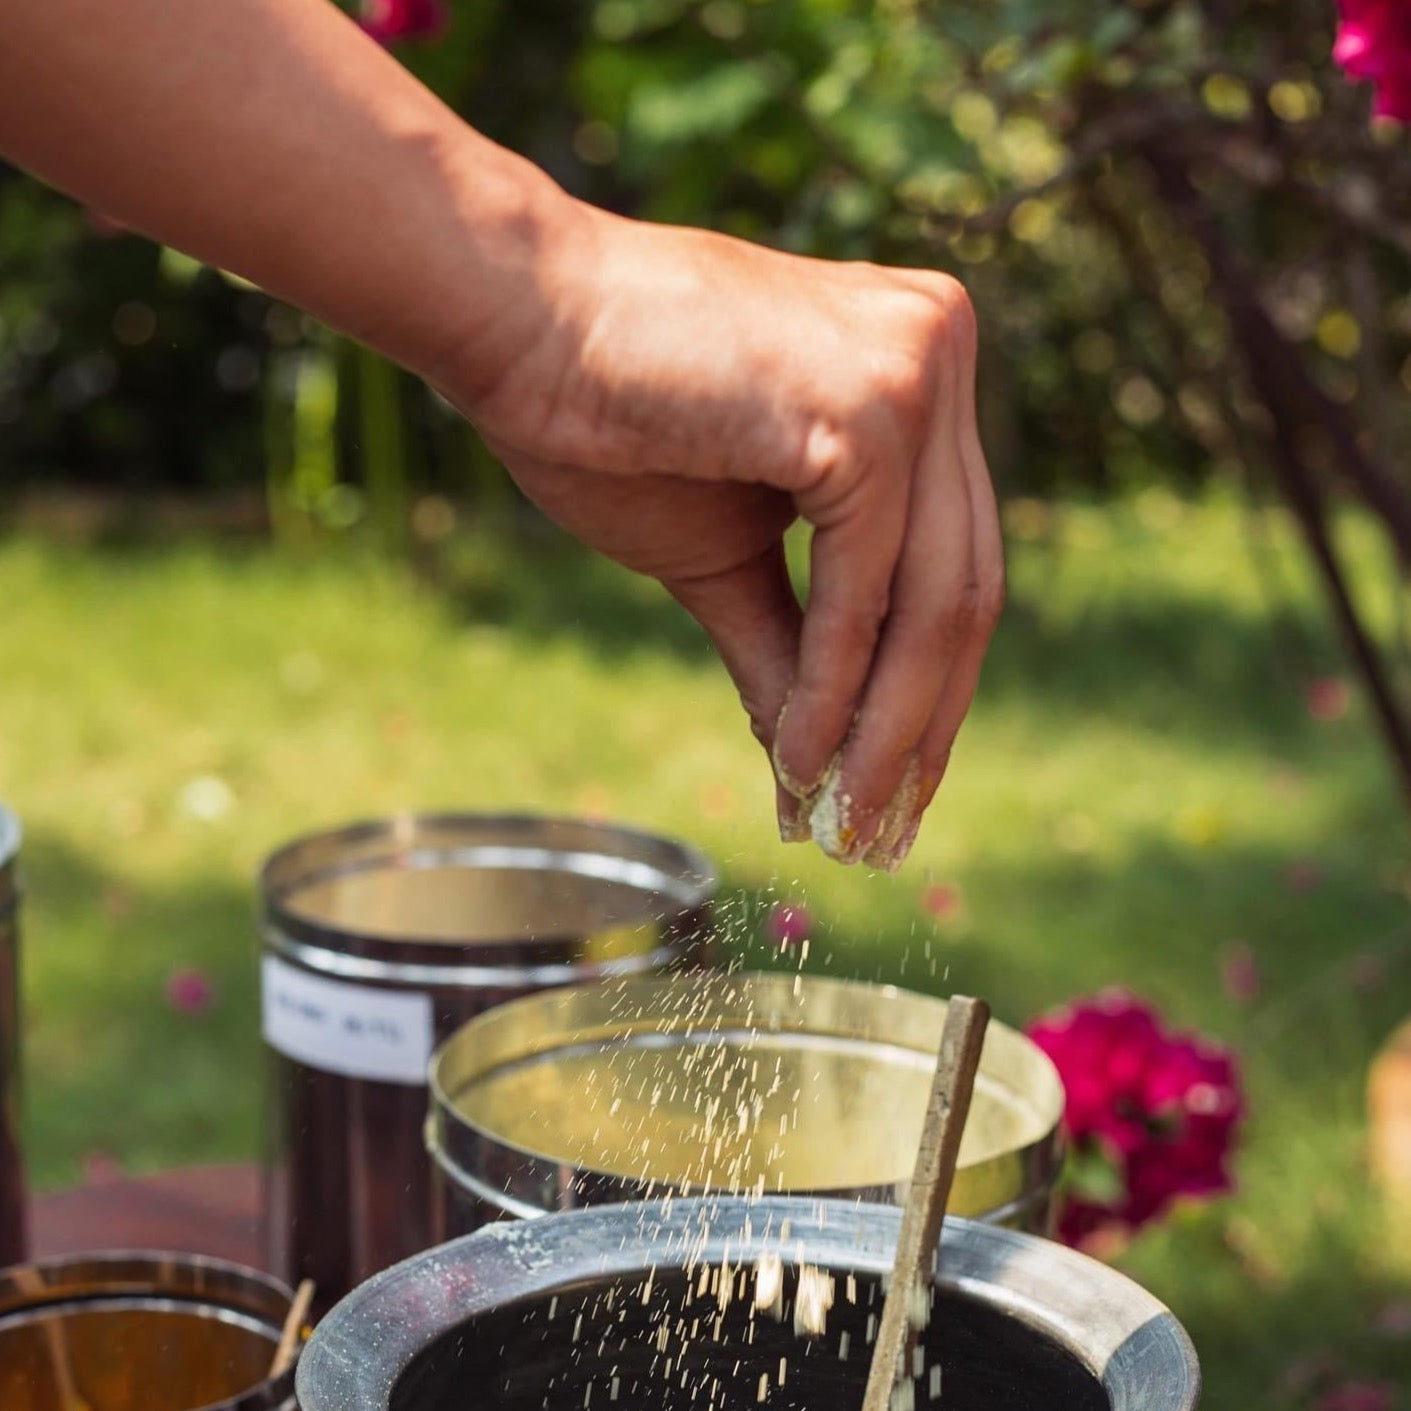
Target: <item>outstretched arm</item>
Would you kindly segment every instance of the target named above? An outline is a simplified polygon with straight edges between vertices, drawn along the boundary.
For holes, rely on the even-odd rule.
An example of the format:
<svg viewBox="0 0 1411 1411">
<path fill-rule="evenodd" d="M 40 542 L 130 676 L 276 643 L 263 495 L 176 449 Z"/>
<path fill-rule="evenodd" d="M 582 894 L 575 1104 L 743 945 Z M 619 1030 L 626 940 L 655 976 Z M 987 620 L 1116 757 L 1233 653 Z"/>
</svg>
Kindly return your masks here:
<svg viewBox="0 0 1411 1411">
<path fill-rule="evenodd" d="M 49 182 L 141 231 L 242 276 L 423 373 L 472 325 L 485 334 L 490 359 L 495 330 L 526 316 L 528 306 L 515 296 L 533 279 L 546 227 L 564 220 L 573 206 L 539 170 L 472 131 L 328 0 L 121 0 L 0 0 L 0 152 Z"/>
<path fill-rule="evenodd" d="M 962 289 L 945 275 L 807 260 L 708 233 L 630 222 L 574 202 L 537 169 L 472 132 L 325 0 L 123 0 L 0 0 L 0 151 L 103 211 L 298 304 L 426 377 L 473 419 L 530 497 L 586 542 L 662 582 L 711 633 L 775 769 L 782 834 L 814 838 L 834 857 L 894 868 L 907 853 L 969 707 L 1003 592 L 1002 556 L 994 500 L 974 421 L 974 318 Z M 782 533 L 799 516 L 813 526 L 810 598 L 800 606 L 785 573 Z"/>
</svg>

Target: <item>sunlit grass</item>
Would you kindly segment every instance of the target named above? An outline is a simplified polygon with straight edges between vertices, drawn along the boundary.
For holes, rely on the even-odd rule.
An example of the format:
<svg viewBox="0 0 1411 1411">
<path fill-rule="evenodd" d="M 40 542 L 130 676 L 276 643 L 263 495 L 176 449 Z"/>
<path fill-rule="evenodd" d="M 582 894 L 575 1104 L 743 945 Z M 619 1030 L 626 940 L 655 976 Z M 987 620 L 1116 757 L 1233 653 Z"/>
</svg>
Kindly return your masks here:
<svg viewBox="0 0 1411 1411">
<path fill-rule="evenodd" d="M 252 874 L 268 848 L 309 828 L 408 807 L 588 811 L 689 837 L 720 862 L 732 893 L 804 900 L 818 918 L 810 968 L 985 993 L 1012 1023 L 1072 994 L 1124 983 L 1241 1049 L 1253 1108 L 1238 1198 L 1141 1239 L 1126 1262 L 1187 1319 L 1208 1363 L 1211 1406 L 1275 1407 L 1281 1367 L 1311 1347 L 1330 1346 L 1355 1370 L 1411 1378 L 1407 1347 L 1369 1330 L 1396 1283 L 1362 1169 L 1362 1087 L 1369 1055 L 1410 1005 L 1404 824 L 1392 775 L 1362 704 L 1334 722 L 1310 718 L 1306 682 L 1342 669 L 1287 528 L 1270 528 L 1274 574 L 1257 572 L 1240 512 L 1153 496 L 1115 509 L 1022 507 L 1013 514 L 1012 597 L 975 713 L 914 858 L 896 879 L 840 869 L 774 838 L 769 778 L 728 684 L 695 630 L 657 590 L 553 544 L 467 537 L 444 562 L 436 587 L 353 556 L 293 557 L 195 542 L 114 550 L 0 541 L 0 792 L 27 823 L 28 1157 L 41 1187 L 77 1179 L 85 1153 L 108 1152 L 132 1170 L 257 1152 L 259 1068 Z M 178 1015 L 164 1001 L 166 976 L 190 964 L 214 976 L 219 1001 L 208 1015 Z M 1241 1006 L 1223 992 L 1219 959 L 1238 940 L 1254 949 L 1264 984 L 1259 1001 Z M 1391 620 L 1380 555 L 1364 525 L 1347 525 L 1381 627 Z M 939 922 L 922 903 L 933 883 L 955 888 L 959 906 Z M 755 960 L 771 959 L 759 938 L 736 938 Z"/>
</svg>

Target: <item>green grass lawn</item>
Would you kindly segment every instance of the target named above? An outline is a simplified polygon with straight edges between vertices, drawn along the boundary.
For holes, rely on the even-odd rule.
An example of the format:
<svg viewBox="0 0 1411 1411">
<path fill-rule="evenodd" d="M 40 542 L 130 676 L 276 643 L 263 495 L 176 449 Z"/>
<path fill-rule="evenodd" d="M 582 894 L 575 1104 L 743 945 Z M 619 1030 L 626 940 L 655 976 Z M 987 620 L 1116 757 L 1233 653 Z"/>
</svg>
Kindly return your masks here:
<svg viewBox="0 0 1411 1411">
<path fill-rule="evenodd" d="M 196 542 L 105 548 L 0 539 L 0 792 L 25 819 L 28 1156 L 41 1189 L 80 1179 L 84 1155 L 103 1152 L 134 1170 L 258 1151 L 259 1082 L 252 873 L 268 848 L 303 830 L 407 807 L 589 811 L 690 837 L 720 862 L 743 930 L 769 895 L 805 901 L 818 917 L 811 969 L 982 993 L 1014 1024 L 1072 995 L 1124 983 L 1241 1050 L 1252 1109 L 1236 1197 L 1142 1236 L 1122 1261 L 1186 1320 L 1206 1363 L 1212 1409 L 1303 1405 L 1281 1382 L 1291 1364 L 1325 1353 L 1350 1373 L 1411 1383 L 1411 1343 L 1377 1327 L 1387 1305 L 1411 1297 L 1411 1253 L 1384 1240 L 1363 1168 L 1363 1085 L 1369 1056 L 1411 1005 L 1406 831 L 1394 784 L 1364 706 L 1331 723 L 1309 716 L 1306 680 L 1341 669 L 1287 529 L 1270 529 L 1281 575 L 1275 601 L 1253 562 L 1239 513 L 1151 495 L 1124 507 L 1013 515 L 1012 598 L 974 714 L 913 859 L 897 878 L 842 869 L 774 839 L 769 778 L 725 678 L 696 631 L 655 588 L 554 544 L 469 536 L 454 547 L 436 588 L 353 555 L 296 556 Z M 197 1017 L 167 1007 L 164 981 L 184 965 L 206 969 L 219 987 L 215 1009 Z M 1219 960 L 1241 941 L 1257 955 L 1264 992 L 1246 1005 L 1225 995 Z M 1369 535 L 1348 525 L 1371 592 L 1387 577 Z M 920 900 L 935 881 L 959 889 L 958 913 L 938 922 Z M 737 942 L 756 961 L 768 950 L 746 936 Z"/>
</svg>

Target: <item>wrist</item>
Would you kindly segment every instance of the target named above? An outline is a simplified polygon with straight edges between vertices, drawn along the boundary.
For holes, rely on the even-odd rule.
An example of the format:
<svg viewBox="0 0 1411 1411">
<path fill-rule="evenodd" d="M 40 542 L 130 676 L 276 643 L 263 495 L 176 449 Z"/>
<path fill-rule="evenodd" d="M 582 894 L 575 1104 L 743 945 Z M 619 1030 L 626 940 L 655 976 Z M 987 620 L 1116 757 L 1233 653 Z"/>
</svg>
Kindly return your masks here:
<svg viewBox="0 0 1411 1411">
<path fill-rule="evenodd" d="M 470 414 L 548 339 L 552 329 L 566 320 L 572 269 L 583 264 L 598 212 L 570 196 L 537 166 L 463 128 L 437 162 L 447 203 L 446 217 L 433 232 L 427 264 L 417 275 L 420 287 L 414 298 L 425 316 L 402 360 Z"/>
</svg>

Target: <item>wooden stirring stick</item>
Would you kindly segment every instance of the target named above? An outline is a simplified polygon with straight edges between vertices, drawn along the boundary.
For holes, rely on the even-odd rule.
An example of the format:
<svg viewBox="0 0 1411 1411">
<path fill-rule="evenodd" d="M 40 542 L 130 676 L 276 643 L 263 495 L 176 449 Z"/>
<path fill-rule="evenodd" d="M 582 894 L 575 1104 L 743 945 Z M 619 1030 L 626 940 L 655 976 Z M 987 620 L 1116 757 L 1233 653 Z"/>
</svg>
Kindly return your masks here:
<svg viewBox="0 0 1411 1411">
<path fill-rule="evenodd" d="M 862 1411 L 892 1411 L 894 1391 L 912 1376 L 911 1364 L 917 1337 L 929 1317 L 932 1281 L 946 1206 L 953 1181 L 990 1012 L 986 1002 L 960 995 L 950 999 L 933 1084 L 907 1203 L 904 1209 L 890 1284 L 886 1295 L 873 1352 Z"/>
<path fill-rule="evenodd" d="M 295 1360 L 315 1289 L 314 1281 L 305 1278 L 300 1284 L 287 1314 L 278 1346 L 268 1374 L 270 1380 L 277 1379 L 285 1373 Z"/>
</svg>

